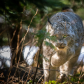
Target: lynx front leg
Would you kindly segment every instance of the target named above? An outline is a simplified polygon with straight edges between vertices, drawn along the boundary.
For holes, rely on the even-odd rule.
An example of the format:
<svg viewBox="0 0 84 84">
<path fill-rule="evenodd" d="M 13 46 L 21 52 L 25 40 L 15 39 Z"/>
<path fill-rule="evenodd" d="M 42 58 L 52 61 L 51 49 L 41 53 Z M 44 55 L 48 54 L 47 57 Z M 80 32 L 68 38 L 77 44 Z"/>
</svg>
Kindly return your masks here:
<svg viewBox="0 0 84 84">
<path fill-rule="evenodd" d="M 51 80 L 56 80 L 56 67 L 52 67 L 49 61 L 47 61 L 44 59 L 43 58 L 43 63 L 44 75 L 44 82 L 48 82 L 49 80 L 53 81 Z"/>
<path fill-rule="evenodd" d="M 75 56 L 72 58 L 64 64 L 61 66 L 60 67 L 60 71 L 61 77 L 64 73 L 67 77 L 69 75 L 73 75 L 74 73 L 74 68 L 73 68 L 75 65 L 77 61 L 78 57 L 79 56 Z"/>
</svg>

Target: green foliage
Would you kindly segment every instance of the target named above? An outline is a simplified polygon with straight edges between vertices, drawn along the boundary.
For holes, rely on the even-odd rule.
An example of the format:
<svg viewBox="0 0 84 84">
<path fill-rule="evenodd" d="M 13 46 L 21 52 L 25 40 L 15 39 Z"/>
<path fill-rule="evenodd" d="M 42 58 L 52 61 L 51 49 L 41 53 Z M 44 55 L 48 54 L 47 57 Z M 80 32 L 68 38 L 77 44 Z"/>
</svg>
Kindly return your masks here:
<svg viewBox="0 0 84 84">
<path fill-rule="evenodd" d="M 44 10 L 45 8 L 46 7 L 50 7 L 52 8 L 57 7 L 61 7 L 65 5 L 61 2 L 60 1 L 60 0 L 59 1 L 53 0 L 39 0 L 41 1 L 37 0 L 33 1 L 35 0 L 28 0 L 28 2 L 36 5 L 36 7 L 40 9 L 40 10 Z"/>
<path fill-rule="evenodd" d="M 50 81 L 49 79 L 49 82 L 45 82 L 45 84 L 84 84 L 84 77 L 82 77 L 84 73 L 80 74 L 77 73 L 73 76 L 68 76 L 64 82 L 60 83 L 59 83 L 56 81 Z M 67 79 L 68 79 L 68 80 L 67 81 Z"/>
<path fill-rule="evenodd" d="M 1 0 L 0 3 L 0 15 L 4 15 L 8 21 L 9 22 L 13 23 L 11 22 L 16 23 L 21 21 L 21 19 L 28 24 L 30 20 L 35 13 L 37 8 L 39 9 L 39 13 L 35 16 L 35 18 L 33 22 L 33 24 L 39 22 L 39 21 L 42 17 L 43 15 L 44 17 L 45 13 L 46 10 L 48 14 L 49 9 L 48 11 L 49 8 L 52 10 L 59 7 L 60 8 L 64 6 L 65 5 L 61 2 L 60 1 L 60 0 L 59 1 L 53 0 L 39 0 L 41 1 L 37 0 L 33 1 L 35 0 Z M 23 13 L 25 9 L 28 10 L 29 13 L 28 16 L 23 15 Z"/>
<path fill-rule="evenodd" d="M 52 44 L 53 43 L 50 43 L 46 41 L 45 40 L 45 45 L 51 47 L 52 49 L 56 49 L 55 48 Z"/>
<path fill-rule="evenodd" d="M 52 80 L 54 81 L 45 82 L 45 84 L 56 84 L 58 82 L 56 81 Z"/>
<path fill-rule="evenodd" d="M 84 83 L 84 79 L 79 77 L 82 77 L 80 75 L 82 74 L 76 74 L 75 76 L 71 76 L 70 79 L 71 82 L 79 82 L 81 84 L 83 81 Z"/>
<path fill-rule="evenodd" d="M 33 82 L 33 80 L 29 80 L 31 81 L 27 82 L 27 84 L 32 84 Z M 36 79 L 34 81 L 36 84 L 38 80 Z"/>
<path fill-rule="evenodd" d="M 33 17 L 35 13 L 37 8 L 39 9 L 38 13 L 37 14 L 34 18 L 31 24 L 33 27 L 36 27 L 37 24 L 41 24 L 43 27 L 45 25 L 46 19 L 46 17 L 42 22 L 41 19 L 46 15 L 44 14 L 48 14 L 55 11 L 55 13 L 63 7 L 65 5 L 61 2 L 60 1 L 60 0 L 59 1 L 53 0 L 39 0 L 41 1 L 37 0 L 33 1 L 35 0 L 27 0 L 25 1 L 26 3 L 25 9 L 29 11 L 28 18 L 24 17 L 26 18 L 22 21 L 25 23 L 29 25 L 29 21 L 31 20 L 31 17 Z"/>
<path fill-rule="evenodd" d="M 70 81 L 73 82 L 77 82 L 78 80 L 78 78 L 76 77 L 71 77 Z"/>
<path fill-rule="evenodd" d="M 49 39 L 49 41 L 57 41 L 56 38 L 56 36 L 50 36 L 50 34 L 45 31 L 47 30 L 44 29 L 42 30 L 40 30 L 37 32 L 35 37 L 36 37 L 37 40 L 38 38 L 38 43 L 36 44 L 40 45 L 43 41 L 45 39 Z M 49 46 L 53 49 L 54 47 L 54 49 L 56 48 L 52 45 L 53 44 L 47 41 L 45 41 L 45 45 L 48 46 Z"/>
<path fill-rule="evenodd" d="M 49 41 L 56 42 L 57 40 L 56 36 L 50 36 L 50 34 L 48 33 L 45 34 L 45 39 L 48 39 Z M 55 46 L 51 43 L 47 41 L 45 41 L 45 45 L 51 47 L 53 49 L 55 49 Z"/>
<path fill-rule="evenodd" d="M 25 4 L 24 0 L 4 0 L 6 1 L 2 0 L 1 0 L 0 5 L 0 14 L 3 15 L 6 17 L 7 20 L 9 21 L 13 20 L 13 22 L 17 22 L 21 20 L 22 12 L 23 12 L 23 8 L 25 5 Z M 6 15 L 8 16 L 6 16 L 4 15 Z"/>
<path fill-rule="evenodd" d="M 34 81 L 30 80 L 29 83 L 32 83 Z"/>
<path fill-rule="evenodd" d="M 50 36 L 49 32 L 48 34 L 47 32 L 45 35 L 45 39 L 46 38 L 52 41 L 57 41 L 56 38 L 56 36 Z"/>
<path fill-rule="evenodd" d="M 68 5 L 74 8 L 76 5 L 76 8 L 80 6 L 81 8 L 82 6 L 81 1 L 80 0 L 76 0 L 74 1 L 75 5 L 72 4 L 72 1 L 68 0 L 57 0 L 59 1 L 53 0 L 39 0 L 41 1 L 37 0 L 33 1 L 35 0 L 1 0 L 0 3 L 0 15 L 4 15 L 6 17 L 6 21 L 7 20 L 12 23 L 12 22 L 17 24 L 18 23 L 22 20 L 20 19 L 24 20 L 22 21 L 29 25 L 29 23 L 32 17 L 35 13 L 36 12 L 36 8 L 40 9 L 39 10 L 38 14 L 36 15 L 32 23 L 33 26 L 35 26 L 36 22 L 38 24 L 41 18 L 46 14 L 48 14 L 52 12 L 52 14 L 57 12 L 57 11 L 61 10 L 61 8 L 67 5 Z M 25 16 L 23 13 L 25 9 L 26 10 L 29 12 L 28 15 L 29 16 Z M 80 5 L 77 5 L 78 4 Z"/>
<path fill-rule="evenodd" d="M 35 35 L 35 37 L 38 41 L 37 45 L 40 46 L 40 45 L 43 41 L 45 36 L 45 31 L 46 33 L 45 29 L 43 30 L 39 30 Z"/>
</svg>

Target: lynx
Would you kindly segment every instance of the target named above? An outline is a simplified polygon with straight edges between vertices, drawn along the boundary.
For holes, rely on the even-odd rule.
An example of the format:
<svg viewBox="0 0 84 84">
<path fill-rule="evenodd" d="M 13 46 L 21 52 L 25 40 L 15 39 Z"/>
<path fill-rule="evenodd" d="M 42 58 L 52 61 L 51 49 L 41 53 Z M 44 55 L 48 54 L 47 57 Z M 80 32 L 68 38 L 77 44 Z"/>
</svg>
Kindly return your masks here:
<svg viewBox="0 0 84 84">
<path fill-rule="evenodd" d="M 48 21 L 46 27 L 46 32 L 49 33 L 50 37 L 52 37 L 56 40 L 48 39 L 50 38 L 45 38 L 43 44 L 43 57 L 44 55 L 43 61 L 44 77 L 44 81 L 47 82 L 50 80 L 56 80 L 57 75 L 56 70 L 58 67 L 60 70 L 60 74 L 59 78 L 60 78 L 65 74 L 66 76 L 71 75 L 73 75 L 74 70 L 73 68 L 76 62 L 77 62 L 78 56 L 79 56 L 83 41 L 83 35 L 84 31 L 82 21 L 79 16 L 72 12 L 61 12 L 57 13 L 51 16 L 51 17 Z M 52 49 L 49 45 L 48 47 L 45 42 L 47 42 L 53 45 L 55 47 L 53 48 Z"/>
</svg>

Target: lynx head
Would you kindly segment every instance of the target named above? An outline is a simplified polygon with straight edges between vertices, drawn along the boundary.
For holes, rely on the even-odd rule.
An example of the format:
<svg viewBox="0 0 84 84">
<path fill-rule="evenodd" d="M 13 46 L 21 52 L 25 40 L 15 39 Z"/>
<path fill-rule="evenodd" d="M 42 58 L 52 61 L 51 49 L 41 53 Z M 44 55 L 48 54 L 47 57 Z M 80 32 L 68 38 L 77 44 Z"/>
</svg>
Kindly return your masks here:
<svg viewBox="0 0 84 84">
<path fill-rule="evenodd" d="M 56 41 L 50 41 L 55 47 L 59 49 L 63 49 L 67 47 L 68 45 L 68 47 L 72 47 L 74 43 L 75 38 L 75 34 L 72 27 L 71 28 L 71 23 L 69 22 L 62 21 L 58 20 L 60 21 L 55 21 L 54 23 L 50 22 L 50 21 L 49 19 L 46 27 L 47 32 L 49 32 L 50 36 L 52 36 L 56 37 Z"/>
</svg>

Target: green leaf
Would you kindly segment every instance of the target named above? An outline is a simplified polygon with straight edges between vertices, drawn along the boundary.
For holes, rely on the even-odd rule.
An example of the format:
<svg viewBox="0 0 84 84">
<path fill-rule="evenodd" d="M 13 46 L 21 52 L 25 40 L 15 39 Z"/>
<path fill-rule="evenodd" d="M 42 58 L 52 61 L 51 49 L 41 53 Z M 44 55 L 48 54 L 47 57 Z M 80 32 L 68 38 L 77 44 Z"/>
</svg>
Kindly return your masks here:
<svg viewBox="0 0 84 84">
<path fill-rule="evenodd" d="M 55 46 L 53 44 L 46 41 L 45 40 L 45 45 L 51 47 L 53 49 L 55 49 Z"/>
<path fill-rule="evenodd" d="M 56 36 L 50 36 L 50 34 L 48 33 L 46 33 L 45 38 L 46 38 L 52 41 L 57 41 L 56 38 L 57 40 Z"/>
<path fill-rule="evenodd" d="M 37 45 L 40 45 L 43 41 L 45 36 L 45 32 L 47 31 L 43 30 L 40 30 L 35 34 L 35 38 L 39 40 L 38 41 Z"/>
</svg>

